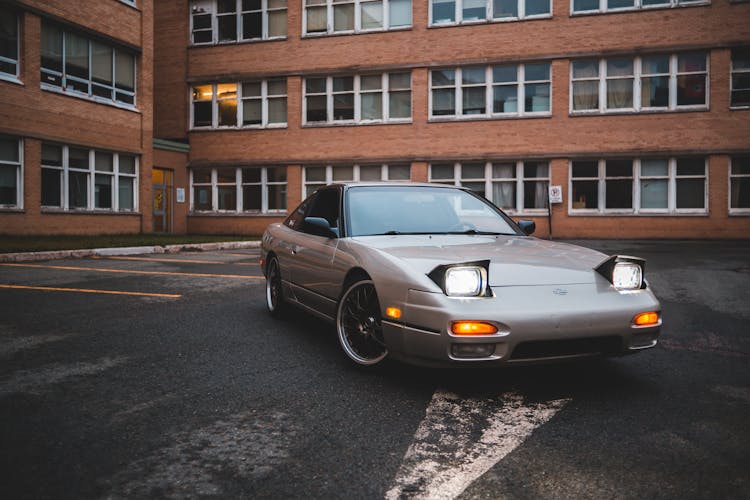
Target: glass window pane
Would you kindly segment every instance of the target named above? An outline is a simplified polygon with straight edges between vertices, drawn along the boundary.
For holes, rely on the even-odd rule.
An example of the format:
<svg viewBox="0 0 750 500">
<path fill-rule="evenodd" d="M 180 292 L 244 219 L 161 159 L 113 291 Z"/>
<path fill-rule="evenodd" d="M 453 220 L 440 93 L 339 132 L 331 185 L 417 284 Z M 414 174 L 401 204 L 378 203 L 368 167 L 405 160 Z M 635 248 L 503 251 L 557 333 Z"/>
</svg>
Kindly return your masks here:
<svg viewBox="0 0 750 500">
<path fill-rule="evenodd" d="M 327 11 L 325 5 L 324 6 L 306 7 L 306 33 L 312 33 L 327 32 Z"/>
<path fill-rule="evenodd" d="M 306 113 L 306 120 L 308 123 L 313 122 L 323 122 L 327 121 L 327 100 L 325 96 L 308 96 L 306 99 L 307 112 Z"/>
<path fill-rule="evenodd" d="M 390 0 L 389 7 L 389 24 L 391 28 L 405 26 L 410 26 L 412 23 L 412 4 L 411 0 Z"/>
<path fill-rule="evenodd" d="M 287 98 L 274 98 L 268 100 L 268 123 L 287 123 Z"/>
<path fill-rule="evenodd" d="M 625 109 L 633 107 L 633 79 L 627 78 L 625 79 L 607 80 L 607 109 Z"/>
<path fill-rule="evenodd" d="M 608 160 L 606 163 L 606 177 L 632 177 L 633 173 L 633 162 L 630 160 Z"/>
<path fill-rule="evenodd" d="M 741 178 L 733 178 L 731 182 L 731 208 L 750 208 L 750 177 L 745 177 Z"/>
<path fill-rule="evenodd" d="M 243 114 L 242 121 L 243 125 L 257 125 L 262 123 L 262 104 L 260 99 L 245 99 L 243 102 Z"/>
<path fill-rule="evenodd" d="M 633 75 L 633 59 L 629 58 L 616 58 L 607 60 L 607 76 L 610 77 L 625 76 L 629 76 Z"/>
<path fill-rule="evenodd" d="M 19 144 L 18 140 L 0 137 L 0 161 L 13 162 L 19 162 Z"/>
<path fill-rule="evenodd" d="M 530 162 L 526 161 L 523 166 L 523 172 L 524 178 L 544 178 L 548 177 L 549 173 L 549 165 L 545 162 Z"/>
<path fill-rule="evenodd" d="M 648 209 L 664 209 L 668 208 L 668 180 L 664 179 L 647 179 L 641 181 L 641 208 Z"/>
<path fill-rule="evenodd" d="M 195 102 L 193 106 L 193 127 L 212 126 L 212 103 L 209 101 L 205 101 L 203 102 Z"/>
<path fill-rule="evenodd" d="M 585 178 L 594 178 L 598 177 L 598 163 L 595 161 L 575 161 L 572 165 L 572 177 Z"/>
<path fill-rule="evenodd" d="M 669 103 L 669 76 L 660 76 L 658 77 L 644 77 L 641 81 L 642 107 L 668 107 Z"/>
<path fill-rule="evenodd" d="M 464 85 L 469 84 L 481 84 L 485 82 L 485 70 L 482 66 L 478 68 L 463 68 L 462 73 L 462 82 Z"/>
<path fill-rule="evenodd" d="M 455 91 L 452 89 L 436 89 L 432 91 L 432 114 L 436 116 L 449 115 L 455 115 L 456 111 L 455 106 Z"/>
<path fill-rule="evenodd" d="M 119 172 L 126 174 L 135 174 L 135 157 L 133 156 L 119 154 Z"/>
<path fill-rule="evenodd" d="M 43 144 L 42 147 L 42 164 L 49 166 L 57 166 L 62 167 L 62 147 L 57 145 Z"/>
<path fill-rule="evenodd" d="M 548 181 L 523 181 L 524 197 L 523 204 L 525 209 L 539 209 L 546 208 L 548 203 Z"/>
<path fill-rule="evenodd" d="M 271 167 L 267 169 L 267 178 L 268 182 L 286 182 L 286 167 Z"/>
<path fill-rule="evenodd" d="M 218 27 L 218 41 L 221 42 L 235 41 L 237 38 L 237 23 L 235 15 L 223 15 L 217 17 Z"/>
<path fill-rule="evenodd" d="M 89 151 L 84 149 L 74 148 L 70 147 L 69 150 L 69 156 L 68 163 L 70 168 L 75 168 L 89 170 Z"/>
<path fill-rule="evenodd" d="M 506 65 L 504 66 L 495 66 L 492 68 L 493 74 L 493 82 L 498 83 L 512 83 L 517 81 L 517 75 L 518 65 Z"/>
<path fill-rule="evenodd" d="M 116 49 L 115 54 L 115 82 L 118 89 L 133 91 L 135 90 L 135 60 L 133 55 Z"/>
<path fill-rule="evenodd" d="M 632 180 L 607 180 L 605 188 L 606 188 L 606 209 L 625 209 L 632 208 Z"/>
<path fill-rule="evenodd" d="M 95 154 L 95 170 L 101 172 L 113 172 L 113 157 L 112 153 L 106 153 L 97 151 Z"/>
<path fill-rule="evenodd" d="M 397 181 L 406 181 L 410 180 L 410 165 L 389 165 L 388 170 L 388 180 Z"/>
<path fill-rule="evenodd" d="M 642 58 L 642 74 L 667 74 L 670 72 L 669 65 L 669 56 L 648 56 Z"/>
<path fill-rule="evenodd" d="M 113 66 L 112 62 L 113 52 L 112 48 L 94 41 L 92 44 L 92 78 L 94 82 L 110 85 L 112 85 L 113 79 Z"/>
<path fill-rule="evenodd" d="M 287 36 L 287 10 L 281 10 L 279 11 L 270 11 L 268 14 L 268 37 L 283 37 Z"/>
<path fill-rule="evenodd" d="M 242 97 L 261 97 L 261 82 L 246 82 L 242 84 Z"/>
<path fill-rule="evenodd" d="M 411 118 L 411 92 L 407 91 L 400 91 L 398 92 L 389 92 L 389 115 L 391 119 Z"/>
<path fill-rule="evenodd" d="M 573 11 L 575 12 L 590 11 L 599 10 L 599 0 L 573 0 Z"/>
<path fill-rule="evenodd" d="M 218 168 L 217 171 L 217 183 L 222 184 L 232 183 L 236 183 L 236 170 L 227 168 Z"/>
<path fill-rule="evenodd" d="M 128 177 L 119 177 L 118 184 L 118 201 L 120 210 L 133 210 L 134 206 L 134 183 L 135 179 Z"/>
<path fill-rule="evenodd" d="M 493 0 L 493 16 L 495 19 L 504 18 L 513 18 L 518 16 L 518 0 Z"/>
<path fill-rule="evenodd" d="M 464 163 L 461 167 L 461 179 L 483 179 L 485 171 L 485 165 L 482 163 Z"/>
<path fill-rule="evenodd" d="M 236 99 L 231 99 L 229 100 L 222 100 L 218 102 L 218 126 L 237 126 L 237 103 Z"/>
<path fill-rule="evenodd" d="M 381 1 L 361 2 L 361 26 L 363 30 L 383 28 L 383 5 Z"/>
<path fill-rule="evenodd" d="M 66 74 L 80 78 L 88 79 L 89 75 L 89 61 L 88 56 L 89 44 L 88 40 L 73 33 L 65 33 L 66 63 Z"/>
<path fill-rule="evenodd" d="M 212 190 L 210 186 L 194 186 L 194 209 L 201 211 L 209 211 L 213 209 Z"/>
<path fill-rule="evenodd" d="M 580 60 L 572 62 L 572 74 L 573 78 L 598 78 L 599 74 L 599 62 L 596 60 Z"/>
<path fill-rule="evenodd" d="M 705 176 L 705 158 L 681 158 L 677 159 L 676 176 L 694 175 Z"/>
<path fill-rule="evenodd" d="M 333 92 L 344 92 L 353 91 L 354 85 L 354 77 L 334 77 L 333 80 Z"/>
<path fill-rule="evenodd" d="M 334 94 L 333 99 L 333 120 L 354 120 L 354 93 L 347 93 L 345 94 Z"/>
<path fill-rule="evenodd" d="M 635 4 L 634 0 L 608 0 L 607 5 L 609 10 L 610 9 L 633 8 Z"/>
<path fill-rule="evenodd" d="M 382 119 L 382 93 L 365 93 L 361 95 L 361 118 L 364 120 L 377 120 Z"/>
<path fill-rule="evenodd" d="M 660 176 L 664 177 L 668 176 L 668 161 L 661 159 L 657 159 L 653 160 L 641 160 L 641 177 L 649 177 Z"/>
<path fill-rule="evenodd" d="M 515 113 L 518 111 L 517 92 L 517 86 L 513 85 L 493 86 L 493 113 Z"/>
<path fill-rule="evenodd" d="M 542 63 L 540 64 L 525 64 L 525 81 L 532 81 L 549 80 L 550 76 L 550 63 Z"/>
<path fill-rule="evenodd" d="M 498 164 L 492 164 L 492 175 L 494 179 L 508 179 L 517 177 L 515 176 L 516 167 L 514 163 L 502 163 Z"/>
<path fill-rule="evenodd" d="M 482 20 L 486 18 L 486 0 L 463 0 L 462 4 L 463 8 L 463 21 L 467 21 Z"/>
<path fill-rule="evenodd" d="M 469 87 L 463 89 L 462 102 L 462 111 L 464 115 L 485 114 L 486 110 L 486 97 L 485 86 L 480 87 Z"/>
<path fill-rule="evenodd" d="M 242 182 L 247 184 L 248 183 L 260 183 L 262 179 L 262 172 L 260 168 L 242 168 Z"/>
<path fill-rule="evenodd" d="M 516 209 L 516 182 L 494 182 L 492 185 L 492 199 L 494 204 L 500 208 L 513 210 Z"/>
<path fill-rule="evenodd" d="M 446 86 L 455 85 L 455 70 L 434 70 L 431 72 L 432 84 L 433 87 L 442 86 Z"/>
<path fill-rule="evenodd" d="M 404 89 L 411 89 L 411 73 L 390 73 L 389 76 L 389 90 Z"/>
<path fill-rule="evenodd" d="M 678 73 L 697 72 L 706 72 L 706 62 L 707 58 L 705 53 L 700 52 L 698 53 L 684 53 L 678 55 Z"/>
<path fill-rule="evenodd" d="M 354 171 L 353 167 L 349 166 L 341 166 L 337 167 L 332 167 L 333 181 L 338 182 L 352 181 L 354 178 Z"/>
<path fill-rule="evenodd" d="M 354 30 L 354 3 L 340 5 L 334 5 L 333 9 L 334 11 L 334 31 L 350 31 Z"/>
<path fill-rule="evenodd" d="M 448 179 L 453 180 L 454 178 L 454 164 L 435 164 L 430 166 L 431 179 L 436 180 L 444 180 Z"/>
<path fill-rule="evenodd" d="M 688 105 L 706 105 L 706 74 L 694 74 L 692 75 L 677 75 L 677 106 Z"/>
<path fill-rule="evenodd" d="M 112 184 L 114 177 L 110 175 L 97 174 L 95 177 L 95 190 L 94 194 L 95 202 L 95 208 L 106 209 L 112 209 Z"/>
<path fill-rule="evenodd" d="M 307 167 L 305 170 L 305 178 L 306 182 L 325 182 L 326 178 L 325 171 L 325 167 Z"/>
<path fill-rule="evenodd" d="M 193 170 L 193 183 L 197 184 L 200 183 L 211 183 L 211 168 L 199 168 Z"/>
<path fill-rule="evenodd" d="M 261 185 L 250 185 L 246 186 L 243 186 L 243 211 L 260 211 L 262 208 L 262 196 Z"/>
<path fill-rule="evenodd" d="M 360 166 L 360 181 L 380 181 L 381 177 L 382 167 L 378 165 L 373 165 L 369 166 Z"/>
<path fill-rule="evenodd" d="M 0 56 L 14 60 L 18 60 L 18 16 L 12 11 L 7 10 L 3 7 L 0 7 Z"/>
<path fill-rule="evenodd" d="M 18 167 L 5 165 L 0 165 L 0 205 L 17 205 L 17 175 Z"/>
<path fill-rule="evenodd" d="M 572 209 L 598 209 L 598 181 L 593 180 L 591 181 L 574 181 L 572 184 Z"/>
<path fill-rule="evenodd" d="M 286 210 L 287 206 L 286 201 L 286 185 L 269 185 L 267 189 L 268 193 L 268 210 Z"/>
<path fill-rule="evenodd" d="M 69 187 L 68 192 L 68 202 L 70 208 L 87 208 L 88 204 L 88 187 L 89 173 L 84 172 L 69 171 L 68 176 Z"/>
<path fill-rule="evenodd" d="M 43 21 L 42 25 L 41 42 L 41 67 L 62 73 L 62 49 L 63 45 L 62 38 L 62 31 L 57 27 L 49 24 Z M 46 82 L 43 77 L 43 82 Z"/>
<path fill-rule="evenodd" d="M 217 190 L 218 192 L 218 210 L 237 211 L 237 199 L 236 188 L 233 186 L 219 186 Z"/>
<path fill-rule="evenodd" d="M 360 86 L 361 91 L 373 90 L 378 90 L 382 88 L 382 79 L 381 75 L 368 75 L 361 77 Z"/>
<path fill-rule="evenodd" d="M 550 112 L 550 84 L 525 84 L 525 112 Z"/>
<path fill-rule="evenodd" d="M 599 108 L 599 82 L 598 81 L 581 81 L 573 82 L 573 110 L 581 111 L 582 110 L 595 110 Z"/>
<path fill-rule="evenodd" d="M 285 79 L 278 80 L 268 80 L 268 89 L 267 91 L 269 96 L 275 96 L 286 95 L 287 88 Z"/>
<path fill-rule="evenodd" d="M 701 208 L 705 208 L 705 179 L 677 179 L 676 208 L 680 209 Z"/>
<path fill-rule="evenodd" d="M 58 207 L 62 206 L 61 194 L 62 178 L 62 171 L 53 169 L 42 168 L 41 191 L 41 202 L 42 206 L 54 207 Z"/>
<path fill-rule="evenodd" d="M 732 49 L 731 55 L 732 63 L 732 70 L 750 70 L 750 48 L 745 47 L 738 48 Z"/>
<path fill-rule="evenodd" d="M 252 12 L 250 13 L 246 13 L 242 15 L 242 39 L 257 39 L 262 37 L 262 12 Z"/>
<path fill-rule="evenodd" d="M 526 16 L 549 14 L 550 12 L 550 0 L 526 0 Z"/>
<path fill-rule="evenodd" d="M 432 0 L 432 24 L 447 23 L 455 22 L 455 0 Z"/>
<path fill-rule="evenodd" d="M 305 81 L 305 87 L 306 93 L 310 94 L 325 93 L 326 91 L 326 78 L 307 78 Z"/>
<path fill-rule="evenodd" d="M 733 157 L 732 160 L 732 169 L 731 171 L 732 175 L 750 175 L 750 157 Z"/>
</svg>

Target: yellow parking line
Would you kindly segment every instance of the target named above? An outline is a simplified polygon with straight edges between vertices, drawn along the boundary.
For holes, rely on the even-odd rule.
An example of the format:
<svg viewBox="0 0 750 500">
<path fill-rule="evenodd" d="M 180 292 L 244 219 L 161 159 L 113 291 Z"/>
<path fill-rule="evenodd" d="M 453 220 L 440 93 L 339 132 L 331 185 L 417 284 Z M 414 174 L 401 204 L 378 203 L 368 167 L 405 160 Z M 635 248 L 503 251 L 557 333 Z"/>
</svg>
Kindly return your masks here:
<svg viewBox="0 0 750 500">
<path fill-rule="evenodd" d="M 68 288 L 32 286 L 0 284 L 0 288 L 45 291 L 75 292 L 80 293 L 86 293 L 133 296 L 155 297 L 164 298 L 180 298 L 183 296 L 179 294 L 162 294 L 158 293 L 136 292 L 101 290 L 88 289 Z"/>
<path fill-rule="evenodd" d="M 243 265 L 247 266 L 252 265 L 259 265 L 256 263 L 224 262 L 220 261 L 194 260 L 182 259 L 158 258 L 138 257 L 110 256 L 108 257 L 94 256 L 94 259 L 118 260 L 135 261 L 145 261 L 164 262 L 187 263 L 221 265 L 221 264 L 228 265 Z"/>
<path fill-rule="evenodd" d="M 84 271 L 112 273 L 151 275 L 185 276 L 192 277 L 211 277 L 237 279 L 264 279 L 263 276 L 232 275 L 222 274 L 190 273 L 169 272 L 157 271 L 148 271 L 98 268 L 69 266 L 57 266 L 34 264 L 4 263 L 0 263 L 0 266 L 11 267 L 24 267 L 48 269 L 70 270 L 75 271 Z"/>
</svg>

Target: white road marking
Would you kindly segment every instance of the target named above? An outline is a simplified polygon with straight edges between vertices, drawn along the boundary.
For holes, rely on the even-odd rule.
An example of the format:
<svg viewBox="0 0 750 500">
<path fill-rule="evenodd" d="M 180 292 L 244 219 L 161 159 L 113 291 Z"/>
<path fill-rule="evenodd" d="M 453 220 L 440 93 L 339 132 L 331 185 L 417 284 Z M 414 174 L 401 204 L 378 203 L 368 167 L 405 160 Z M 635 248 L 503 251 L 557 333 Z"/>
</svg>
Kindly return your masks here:
<svg viewBox="0 0 750 500">
<path fill-rule="evenodd" d="M 535 429 L 546 422 L 571 399 L 563 399 L 539 403 L 525 403 L 523 397 L 516 393 L 508 393 L 496 397 L 468 398 L 439 390 L 433 395 L 432 400 L 396 475 L 392 487 L 386 494 L 387 499 L 411 498 L 452 499 L 461 494 L 469 485 L 522 443 Z"/>
</svg>

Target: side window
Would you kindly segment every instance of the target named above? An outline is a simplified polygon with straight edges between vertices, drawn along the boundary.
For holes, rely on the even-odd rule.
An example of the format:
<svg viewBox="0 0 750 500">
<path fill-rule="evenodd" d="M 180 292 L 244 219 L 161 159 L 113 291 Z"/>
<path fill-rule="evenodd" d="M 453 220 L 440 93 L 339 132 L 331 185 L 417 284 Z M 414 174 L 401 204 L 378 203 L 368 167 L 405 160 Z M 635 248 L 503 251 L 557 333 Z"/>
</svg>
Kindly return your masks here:
<svg viewBox="0 0 750 500">
<path fill-rule="evenodd" d="M 339 189 L 325 189 L 317 192 L 318 195 L 312 203 L 311 208 L 307 216 L 310 217 L 318 217 L 326 219 L 331 227 L 335 229 L 339 227 L 340 215 L 340 196 Z"/>
<path fill-rule="evenodd" d="M 300 231 L 302 230 L 303 222 L 307 211 L 309 206 L 314 202 L 318 195 L 317 192 L 309 197 L 299 205 L 285 221 L 284 224 L 288 227 L 295 230 Z"/>
</svg>

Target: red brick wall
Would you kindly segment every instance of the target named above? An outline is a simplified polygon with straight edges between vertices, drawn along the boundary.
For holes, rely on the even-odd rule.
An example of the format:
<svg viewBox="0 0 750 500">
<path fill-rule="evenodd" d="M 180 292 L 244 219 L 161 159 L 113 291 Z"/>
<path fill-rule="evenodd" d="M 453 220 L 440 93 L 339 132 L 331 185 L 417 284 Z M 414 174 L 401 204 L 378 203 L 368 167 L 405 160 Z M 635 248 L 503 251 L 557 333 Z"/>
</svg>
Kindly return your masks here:
<svg viewBox="0 0 750 500">
<path fill-rule="evenodd" d="M 154 58 L 154 84 L 156 99 L 154 100 L 155 126 L 155 136 L 161 138 L 174 139 L 187 137 L 188 112 L 187 58 L 187 46 L 189 39 L 189 9 L 187 0 L 176 0 L 172 1 L 157 1 L 154 6 L 154 19 L 156 20 Z"/>
</svg>

